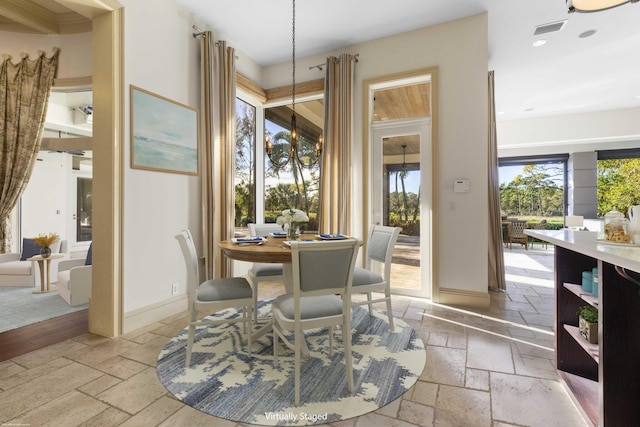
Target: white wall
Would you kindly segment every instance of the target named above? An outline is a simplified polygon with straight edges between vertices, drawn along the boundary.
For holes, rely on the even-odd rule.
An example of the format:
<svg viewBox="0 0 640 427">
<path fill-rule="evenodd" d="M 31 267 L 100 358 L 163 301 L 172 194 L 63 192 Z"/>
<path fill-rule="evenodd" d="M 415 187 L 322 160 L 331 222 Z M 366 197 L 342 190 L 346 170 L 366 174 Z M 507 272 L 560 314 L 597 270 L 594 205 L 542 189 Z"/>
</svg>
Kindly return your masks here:
<svg viewBox="0 0 640 427">
<path fill-rule="evenodd" d="M 529 155 L 568 153 L 629 148 L 637 148 L 640 144 L 640 108 L 593 112 L 497 122 L 497 134 L 500 157 L 507 157 Z"/>
<path fill-rule="evenodd" d="M 196 176 L 132 169 L 130 165 L 130 85 L 134 85 L 175 101 L 200 109 L 200 41 L 192 36 L 192 26 L 197 23 L 173 1 L 158 1 L 151 7 L 145 2 L 133 0 L 121 0 L 125 13 L 125 91 L 124 208 L 123 273 L 125 330 L 129 329 L 126 323 L 127 313 L 172 298 L 171 289 L 173 283 L 179 283 L 179 294 L 185 295 L 186 289 L 186 277 L 184 261 L 174 236 L 184 229 L 189 228 L 199 243 L 201 232 L 201 211 L 200 178 Z"/>
<path fill-rule="evenodd" d="M 439 223 L 440 241 L 435 249 L 439 256 L 440 287 L 483 293 L 487 292 L 487 138 L 487 75 L 488 65 L 487 16 L 483 14 L 348 47 L 338 52 L 330 52 L 296 60 L 297 79 L 301 81 L 322 78 L 323 74 L 316 69 L 309 71 L 308 66 L 324 63 L 327 55 L 345 52 L 359 55 L 359 60 L 355 67 L 355 144 L 353 166 L 355 188 L 362 187 L 362 111 L 363 81 L 369 78 L 438 65 L 440 74 L 439 91 L 440 132 L 438 165 L 439 173 Z M 275 87 L 290 84 L 290 62 L 267 67 L 262 78 L 266 87 Z M 470 179 L 471 191 L 465 194 L 453 193 L 452 182 L 461 178 Z M 361 201 L 355 200 L 354 230 L 362 229 Z"/>
<path fill-rule="evenodd" d="M 11 54 L 13 63 L 19 62 L 22 53 L 28 53 L 31 59 L 35 59 L 38 55 L 38 51 L 44 51 L 47 58 L 53 54 L 53 47 L 60 48 L 57 78 L 84 77 L 92 75 L 92 45 L 91 33 L 56 35 L 46 35 L 8 32 L 0 31 L 0 54 Z"/>
<path fill-rule="evenodd" d="M 52 232 L 58 233 L 63 240 L 68 239 L 67 226 L 67 190 L 70 186 L 71 172 L 71 157 L 63 153 L 41 151 L 39 155 L 30 180 L 22 198 L 22 236 L 28 238 Z M 18 237 L 16 232 L 13 237 Z"/>
</svg>

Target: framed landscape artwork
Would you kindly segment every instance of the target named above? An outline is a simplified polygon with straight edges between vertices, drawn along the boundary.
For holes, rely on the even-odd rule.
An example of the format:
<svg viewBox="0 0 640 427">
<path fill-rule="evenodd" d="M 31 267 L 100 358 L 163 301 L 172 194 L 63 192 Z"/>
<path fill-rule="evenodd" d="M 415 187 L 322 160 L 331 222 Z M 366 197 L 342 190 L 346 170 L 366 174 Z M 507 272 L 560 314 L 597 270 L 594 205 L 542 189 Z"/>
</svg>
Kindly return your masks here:
<svg viewBox="0 0 640 427">
<path fill-rule="evenodd" d="M 130 90 L 131 168 L 192 175 L 199 175 L 199 110 L 131 85 Z"/>
</svg>

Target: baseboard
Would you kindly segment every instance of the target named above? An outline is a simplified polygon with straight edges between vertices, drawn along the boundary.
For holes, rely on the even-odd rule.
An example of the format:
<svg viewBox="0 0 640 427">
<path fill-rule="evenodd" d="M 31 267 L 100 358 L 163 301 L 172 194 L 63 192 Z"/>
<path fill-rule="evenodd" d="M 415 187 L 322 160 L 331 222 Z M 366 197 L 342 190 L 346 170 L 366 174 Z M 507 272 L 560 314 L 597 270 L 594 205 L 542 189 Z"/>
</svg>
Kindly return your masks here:
<svg viewBox="0 0 640 427">
<path fill-rule="evenodd" d="M 443 288 L 439 288 L 439 294 L 438 303 L 448 305 L 461 306 L 477 308 L 490 308 L 490 299 L 488 291 L 486 292 L 478 292 L 455 289 Z"/>
<path fill-rule="evenodd" d="M 139 329 L 148 325 L 179 313 L 186 313 L 188 306 L 188 298 L 186 294 L 176 296 L 148 306 L 125 313 L 123 321 L 123 333 L 127 333 Z"/>
</svg>

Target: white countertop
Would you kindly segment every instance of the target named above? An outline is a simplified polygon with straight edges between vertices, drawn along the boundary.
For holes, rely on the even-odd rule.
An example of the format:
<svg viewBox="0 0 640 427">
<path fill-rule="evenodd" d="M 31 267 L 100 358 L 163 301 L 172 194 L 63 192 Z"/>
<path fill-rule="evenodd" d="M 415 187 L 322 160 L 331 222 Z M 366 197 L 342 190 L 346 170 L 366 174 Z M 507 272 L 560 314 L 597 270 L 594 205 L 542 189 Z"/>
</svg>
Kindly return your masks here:
<svg viewBox="0 0 640 427">
<path fill-rule="evenodd" d="M 636 246 L 616 245 L 598 242 L 598 233 L 589 231 L 579 231 L 570 229 L 554 230 L 532 230 L 526 229 L 525 234 L 570 250 L 622 267 L 626 269 L 640 273 L 640 246 Z"/>
</svg>

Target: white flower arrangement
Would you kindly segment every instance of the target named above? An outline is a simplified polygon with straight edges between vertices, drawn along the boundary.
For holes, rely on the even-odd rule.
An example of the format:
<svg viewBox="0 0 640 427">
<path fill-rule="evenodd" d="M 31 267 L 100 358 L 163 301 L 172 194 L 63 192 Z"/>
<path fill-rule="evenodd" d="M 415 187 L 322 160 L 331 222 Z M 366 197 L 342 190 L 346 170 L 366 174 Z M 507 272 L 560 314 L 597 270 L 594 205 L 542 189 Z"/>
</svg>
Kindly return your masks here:
<svg viewBox="0 0 640 427">
<path fill-rule="evenodd" d="M 296 209 L 286 209 L 282 211 L 282 216 L 277 217 L 276 222 L 279 225 L 288 233 L 288 237 L 292 239 L 294 238 L 298 231 L 299 224 L 303 222 L 308 222 L 309 218 L 302 210 Z"/>
</svg>

